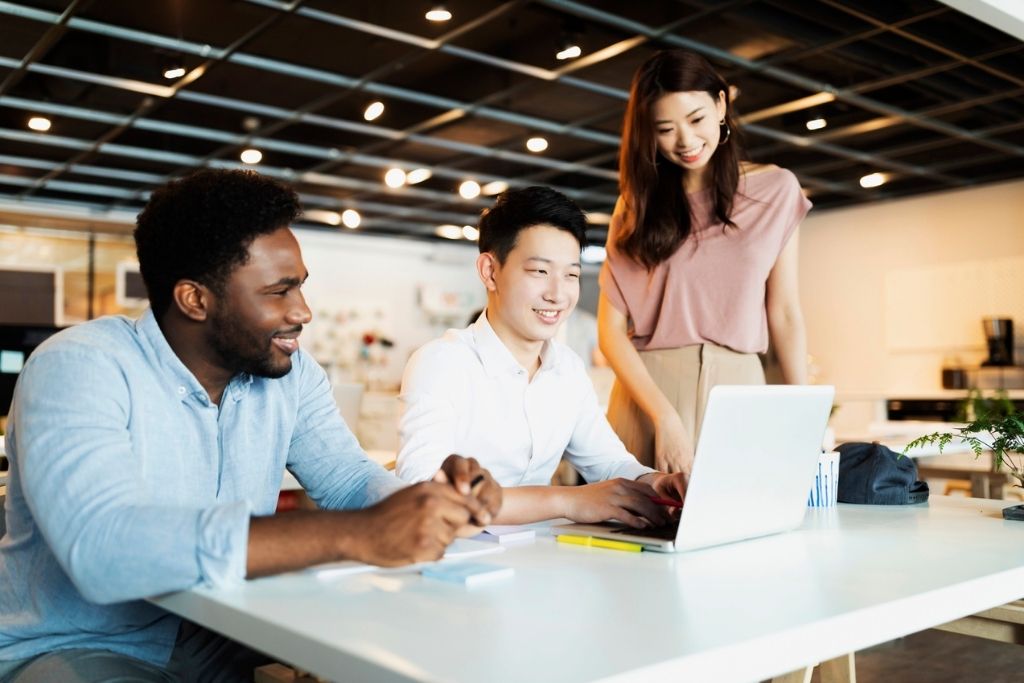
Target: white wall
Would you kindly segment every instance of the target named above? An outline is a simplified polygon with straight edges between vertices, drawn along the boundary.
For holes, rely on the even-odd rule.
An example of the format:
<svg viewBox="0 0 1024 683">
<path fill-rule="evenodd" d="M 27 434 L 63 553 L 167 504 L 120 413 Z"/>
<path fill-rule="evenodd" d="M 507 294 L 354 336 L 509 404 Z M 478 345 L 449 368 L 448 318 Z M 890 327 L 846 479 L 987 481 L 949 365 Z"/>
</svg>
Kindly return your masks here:
<svg viewBox="0 0 1024 683">
<path fill-rule="evenodd" d="M 801 296 L 807 321 L 809 349 L 820 369 L 819 382 L 836 384 L 839 394 L 891 395 L 897 393 L 923 393 L 940 389 L 942 358 L 955 354 L 963 362 L 976 365 L 986 356 L 980 317 L 996 312 L 984 310 L 988 304 L 969 282 L 958 288 L 941 280 L 912 298 L 917 307 L 889 311 L 889 315 L 917 316 L 926 325 L 944 325 L 952 318 L 974 328 L 957 329 L 952 336 L 974 341 L 958 348 L 942 348 L 924 343 L 917 349 L 887 341 L 886 308 L 899 298 L 886 293 L 886 286 L 905 273 L 946 274 L 957 264 L 981 268 L 1024 258 L 1024 182 L 1014 182 L 884 202 L 861 207 L 810 213 L 801 230 Z M 956 307 L 977 306 L 977 314 L 967 322 L 953 314 Z M 1005 292 L 1017 309 L 1024 304 L 1024 291 Z M 1015 320 L 1018 345 L 1024 335 L 1024 319 Z M 921 319 L 923 310 L 933 319 Z"/>
<path fill-rule="evenodd" d="M 464 327 L 467 314 L 485 303 L 484 291 L 475 273 L 476 245 L 468 243 L 431 243 L 343 233 L 336 234 L 298 229 L 297 234 L 310 276 L 303 290 L 315 318 L 301 338 L 304 348 L 311 350 L 330 335 L 360 334 L 364 330 L 376 328 L 395 342 L 397 346 L 384 354 L 385 365 L 374 367 L 378 383 L 397 385 L 409 353 L 452 326 Z M 421 285 L 431 286 L 435 293 L 447 294 L 451 305 L 448 318 L 428 315 L 419 304 Z M 359 317 L 351 319 L 352 312 Z"/>
</svg>

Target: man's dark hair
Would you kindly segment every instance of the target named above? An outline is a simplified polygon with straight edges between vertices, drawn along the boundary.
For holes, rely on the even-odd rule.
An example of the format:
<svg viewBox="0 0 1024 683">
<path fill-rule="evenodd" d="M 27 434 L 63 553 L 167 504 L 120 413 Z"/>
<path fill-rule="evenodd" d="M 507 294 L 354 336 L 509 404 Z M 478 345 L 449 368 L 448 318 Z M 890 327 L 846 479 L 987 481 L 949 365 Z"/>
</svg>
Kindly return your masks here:
<svg viewBox="0 0 1024 683">
<path fill-rule="evenodd" d="M 299 199 L 293 190 L 254 171 L 205 169 L 170 183 L 154 192 L 144 210 L 139 214 L 134 235 L 141 274 L 154 314 L 159 318 L 169 309 L 175 284 L 182 279 L 194 280 L 220 294 L 234 268 L 245 264 L 252 241 L 291 223 L 301 212 Z"/>
<path fill-rule="evenodd" d="M 558 191 L 542 186 L 532 186 L 527 188 L 505 191 L 498 196 L 494 206 L 482 214 L 479 223 L 479 249 L 481 253 L 489 252 L 494 253 L 499 263 L 504 263 L 510 252 L 515 248 L 519 233 L 524 230 L 539 225 L 548 225 L 573 234 L 582 249 L 586 244 L 586 218 L 581 209 L 570 199 Z"/>
</svg>

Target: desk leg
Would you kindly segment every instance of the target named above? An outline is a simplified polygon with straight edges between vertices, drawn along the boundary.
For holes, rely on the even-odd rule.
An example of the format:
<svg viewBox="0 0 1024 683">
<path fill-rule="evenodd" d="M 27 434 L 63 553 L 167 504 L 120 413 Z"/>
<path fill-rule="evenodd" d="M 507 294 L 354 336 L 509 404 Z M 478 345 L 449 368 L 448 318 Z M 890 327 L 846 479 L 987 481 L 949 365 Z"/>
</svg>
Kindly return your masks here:
<svg viewBox="0 0 1024 683">
<path fill-rule="evenodd" d="M 1018 601 L 988 610 L 935 627 L 940 630 L 1020 645 L 1024 645 L 1024 601 Z"/>
<path fill-rule="evenodd" d="M 855 656 L 853 652 L 833 659 L 820 663 L 820 683 L 856 683 L 855 662 Z M 804 669 L 793 671 L 786 674 L 772 679 L 770 683 L 810 683 L 814 667 L 810 666 Z"/>
<path fill-rule="evenodd" d="M 823 662 L 820 666 L 820 673 L 821 683 L 856 683 L 855 660 L 855 653 L 851 653 Z"/>
<path fill-rule="evenodd" d="M 986 472 L 980 472 L 970 474 L 970 478 L 972 487 L 972 497 L 977 498 L 990 498 L 989 480 Z"/>
<path fill-rule="evenodd" d="M 771 683 L 810 683 L 814 667 L 810 666 L 804 669 L 796 670 L 783 675 L 774 677 L 771 681 Z"/>
</svg>

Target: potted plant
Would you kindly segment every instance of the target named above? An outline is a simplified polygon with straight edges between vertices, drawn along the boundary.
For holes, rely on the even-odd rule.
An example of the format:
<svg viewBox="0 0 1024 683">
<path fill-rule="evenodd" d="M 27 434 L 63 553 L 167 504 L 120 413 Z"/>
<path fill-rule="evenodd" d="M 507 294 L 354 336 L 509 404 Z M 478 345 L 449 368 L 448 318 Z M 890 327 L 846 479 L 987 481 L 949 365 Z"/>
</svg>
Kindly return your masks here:
<svg viewBox="0 0 1024 683">
<path fill-rule="evenodd" d="M 973 419 L 950 432 L 937 432 L 923 436 L 909 443 L 902 453 L 906 454 L 913 448 L 937 444 L 940 453 L 952 440 L 956 439 L 966 444 L 979 457 L 985 450 L 992 453 L 994 470 L 998 470 L 1005 466 L 1020 488 L 1024 488 L 1024 414 L 1016 412 L 1013 404 L 1004 395 L 986 399 L 973 391 L 966 402 L 966 416 L 973 415 Z M 1024 505 L 1016 505 L 1003 509 L 1003 517 L 1007 519 L 1024 520 Z"/>
</svg>

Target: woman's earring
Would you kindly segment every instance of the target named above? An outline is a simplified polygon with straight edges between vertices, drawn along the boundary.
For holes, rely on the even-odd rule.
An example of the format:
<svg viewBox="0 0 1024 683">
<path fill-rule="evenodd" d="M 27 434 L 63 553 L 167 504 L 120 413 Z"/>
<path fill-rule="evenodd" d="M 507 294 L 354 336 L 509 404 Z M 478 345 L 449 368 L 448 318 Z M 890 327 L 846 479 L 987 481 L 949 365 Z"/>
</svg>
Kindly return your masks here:
<svg viewBox="0 0 1024 683">
<path fill-rule="evenodd" d="M 726 122 L 724 117 L 720 122 L 720 136 L 719 145 L 723 144 L 727 142 L 731 134 L 731 131 Z"/>
</svg>

